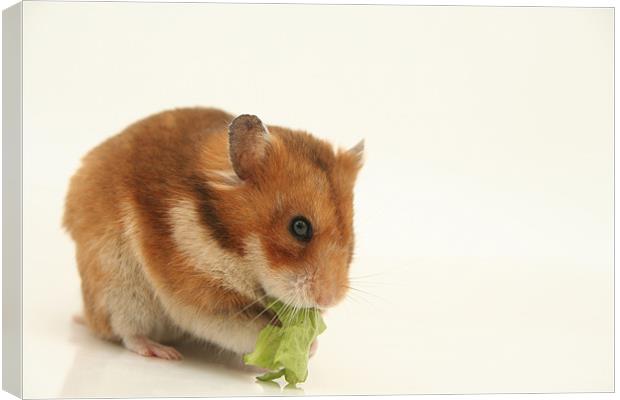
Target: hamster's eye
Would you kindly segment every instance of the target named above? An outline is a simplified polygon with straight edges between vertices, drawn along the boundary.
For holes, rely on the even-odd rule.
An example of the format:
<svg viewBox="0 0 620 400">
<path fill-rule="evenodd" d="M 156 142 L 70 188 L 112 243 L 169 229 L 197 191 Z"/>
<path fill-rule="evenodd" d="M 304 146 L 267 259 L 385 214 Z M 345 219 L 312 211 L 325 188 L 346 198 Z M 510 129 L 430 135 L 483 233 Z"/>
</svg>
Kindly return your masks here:
<svg viewBox="0 0 620 400">
<path fill-rule="evenodd" d="M 300 241 L 307 242 L 311 240 L 313 232 L 312 231 L 312 226 L 306 218 L 302 216 L 297 216 L 292 219 L 290 225 L 290 229 L 289 227 L 291 233 L 296 239 Z"/>
</svg>

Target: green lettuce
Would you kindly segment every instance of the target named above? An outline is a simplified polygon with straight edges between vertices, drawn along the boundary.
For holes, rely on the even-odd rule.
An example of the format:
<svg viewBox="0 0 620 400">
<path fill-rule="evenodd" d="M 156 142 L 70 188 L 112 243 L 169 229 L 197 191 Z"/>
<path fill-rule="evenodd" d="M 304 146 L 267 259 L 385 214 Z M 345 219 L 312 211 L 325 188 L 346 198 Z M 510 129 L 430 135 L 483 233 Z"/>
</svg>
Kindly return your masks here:
<svg viewBox="0 0 620 400">
<path fill-rule="evenodd" d="M 281 322 L 281 326 L 268 325 L 260 332 L 254 352 L 244 355 L 244 362 L 249 365 L 253 365 L 270 370 L 270 371 L 256 378 L 262 381 L 271 381 L 284 376 L 286 381 L 293 386 L 306 380 L 308 372 L 307 367 L 308 363 L 310 346 L 317 336 L 327 329 L 318 309 L 301 309 L 293 312 L 291 308 L 278 301 L 273 301 L 267 308 L 273 310 Z"/>
</svg>

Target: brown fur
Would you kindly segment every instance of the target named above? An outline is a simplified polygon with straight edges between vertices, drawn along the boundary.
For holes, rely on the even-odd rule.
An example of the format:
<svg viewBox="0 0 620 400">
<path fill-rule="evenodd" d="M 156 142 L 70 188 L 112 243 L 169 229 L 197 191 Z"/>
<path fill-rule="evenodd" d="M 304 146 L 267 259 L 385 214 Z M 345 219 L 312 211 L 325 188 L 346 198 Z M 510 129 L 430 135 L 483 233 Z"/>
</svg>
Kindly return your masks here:
<svg viewBox="0 0 620 400">
<path fill-rule="evenodd" d="M 195 239 L 213 242 L 233 259 L 246 259 L 252 264 L 246 243 L 253 237 L 258 237 L 268 268 L 267 274 L 306 273 L 312 300 L 319 306 L 331 306 L 344 297 L 348 283 L 348 271 L 353 249 L 352 206 L 354 181 L 361 164 L 361 149 L 335 152 L 330 145 L 305 133 L 274 126 L 267 127 L 268 132 L 260 132 L 259 118 L 241 117 L 228 129 L 234 117 L 216 109 L 194 108 L 163 112 L 139 121 L 95 148 L 84 157 L 82 166 L 72 179 L 66 201 L 64 225 L 76 243 L 77 259 L 81 279 L 86 323 L 97 335 L 112 339 L 124 338 L 125 332 L 116 332 L 112 322 L 114 310 L 106 306 L 106 297 L 115 284 L 115 270 L 107 265 L 114 262 L 115 253 L 127 263 L 140 266 L 153 305 L 167 299 L 200 315 L 238 315 L 247 306 L 259 299 L 264 288 L 257 279 L 253 292 L 237 290 L 206 271 L 199 271 L 174 241 L 170 210 L 180 199 L 189 200 L 197 211 L 206 236 Z M 301 243 L 291 236 L 287 226 L 295 215 L 305 215 L 313 224 L 315 237 L 308 243 Z M 234 170 L 237 177 L 216 177 L 212 172 Z M 162 306 L 163 313 L 171 313 L 170 307 Z M 130 332 L 148 336 L 151 332 Z"/>
</svg>

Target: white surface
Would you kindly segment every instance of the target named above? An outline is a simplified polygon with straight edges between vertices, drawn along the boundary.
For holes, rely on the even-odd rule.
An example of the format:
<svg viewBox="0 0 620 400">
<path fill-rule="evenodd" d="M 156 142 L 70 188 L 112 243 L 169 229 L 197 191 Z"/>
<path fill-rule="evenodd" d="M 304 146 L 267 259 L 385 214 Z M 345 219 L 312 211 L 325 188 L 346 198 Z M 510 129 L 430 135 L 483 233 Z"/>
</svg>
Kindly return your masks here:
<svg viewBox="0 0 620 400">
<path fill-rule="evenodd" d="M 236 113 L 253 112 L 269 123 L 302 128 L 347 147 L 366 137 L 367 161 L 356 190 L 357 257 L 352 270 L 360 290 L 331 312 L 304 390 L 305 394 L 608 391 L 613 390 L 612 175 L 612 14 L 610 9 L 371 7 L 261 5 L 28 3 L 24 6 L 24 331 L 24 396 L 31 397 L 234 395 L 276 394 L 277 388 L 253 382 L 252 374 L 194 347 L 182 347 L 187 359 L 179 364 L 138 357 L 115 345 L 98 341 L 69 320 L 80 308 L 79 285 L 71 242 L 59 227 L 67 182 L 85 151 L 133 121 L 161 109 L 196 104 L 217 106 Z"/>
</svg>

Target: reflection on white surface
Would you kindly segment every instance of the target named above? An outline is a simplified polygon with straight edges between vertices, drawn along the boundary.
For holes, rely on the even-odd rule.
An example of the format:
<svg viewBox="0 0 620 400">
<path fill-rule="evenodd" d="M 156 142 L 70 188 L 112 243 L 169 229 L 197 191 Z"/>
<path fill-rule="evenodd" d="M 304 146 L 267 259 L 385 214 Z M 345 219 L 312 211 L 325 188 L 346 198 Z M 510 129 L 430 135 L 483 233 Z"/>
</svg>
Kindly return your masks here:
<svg viewBox="0 0 620 400">
<path fill-rule="evenodd" d="M 328 328 L 320 338 L 318 352 L 310 362 L 309 380 L 298 390 L 282 390 L 279 386 L 255 382 L 256 371 L 243 366 L 239 358 L 210 346 L 185 343 L 178 347 L 185 359 L 177 362 L 139 356 L 114 343 L 105 342 L 90 335 L 85 328 L 70 321 L 70 311 L 80 308 L 78 300 L 67 307 L 55 307 L 48 302 L 39 304 L 40 314 L 48 317 L 48 329 L 26 330 L 25 366 L 29 372 L 25 377 L 26 397 L 230 396 L 243 395 L 456 393 L 591 391 L 612 390 L 613 374 L 611 289 L 605 290 L 610 278 L 606 272 L 583 274 L 583 267 L 562 259 L 520 263 L 504 259 L 462 259 L 444 261 L 417 259 L 407 263 L 383 262 L 385 271 L 358 280 L 356 286 L 362 290 L 328 313 L 326 320 Z M 381 265 L 381 260 L 358 262 L 355 275 L 367 275 L 370 267 Z M 397 281 L 406 268 L 408 281 Z M 27 326 L 37 326 L 32 314 Z"/>
<path fill-rule="evenodd" d="M 153 358 L 142 357 L 129 352 L 117 344 L 103 342 L 89 336 L 84 327 L 74 325 L 71 329 L 74 342 L 77 346 L 72 364 L 68 370 L 59 395 L 63 397 L 79 397 L 104 396 L 122 397 L 171 396 L 202 396 L 218 394 L 224 396 L 237 395 L 241 393 L 254 394 L 273 394 L 281 392 L 279 386 L 257 385 L 252 381 L 256 371 L 243 366 L 239 358 L 211 346 L 185 343 L 176 347 L 186 356 L 182 362 L 174 362 Z"/>
</svg>

